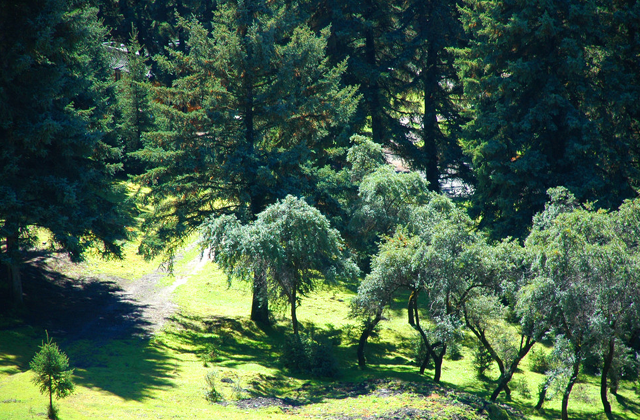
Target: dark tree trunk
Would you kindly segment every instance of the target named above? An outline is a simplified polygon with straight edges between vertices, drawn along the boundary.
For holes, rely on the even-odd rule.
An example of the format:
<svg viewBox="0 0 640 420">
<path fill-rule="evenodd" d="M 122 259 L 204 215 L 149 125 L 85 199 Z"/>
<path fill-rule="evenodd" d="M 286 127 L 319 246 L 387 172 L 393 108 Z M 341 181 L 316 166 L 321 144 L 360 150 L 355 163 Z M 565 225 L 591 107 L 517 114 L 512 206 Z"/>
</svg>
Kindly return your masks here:
<svg viewBox="0 0 640 420">
<path fill-rule="evenodd" d="M 408 323 L 413 327 L 415 327 L 414 311 L 415 309 L 417 296 L 417 292 L 413 291 L 410 296 L 408 302 Z"/>
<path fill-rule="evenodd" d="M 562 402 L 561 417 L 562 420 L 569 420 L 568 413 L 568 405 L 569 397 L 573 387 L 576 382 L 578 377 L 580 365 L 581 361 L 577 354 L 576 359 L 573 366 L 573 371 L 568 383 L 563 394 Z"/>
<path fill-rule="evenodd" d="M 429 341 L 427 336 L 425 332 L 422 328 L 420 324 L 420 320 L 417 303 L 417 295 L 414 295 L 414 305 L 413 303 L 414 319 L 415 325 L 413 325 L 415 329 L 419 332 L 425 346 L 427 354 L 420 367 L 420 375 L 424 374 L 429 358 L 429 357 L 433 358 L 434 362 L 436 366 L 434 373 L 434 382 L 440 382 L 441 369 L 442 357 L 438 361 L 438 356 L 433 349 L 435 348 Z"/>
<path fill-rule="evenodd" d="M 428 363 L 429 359 L 433 359 L 434 363 L 434 382 L 439 382 L 441 377 L 443 360 L 447 346 L 443 343 L 439 342 L 435 343 L 431 346 L 431 352 L 427 352 L 427 354 L 421 366 L 420 370 L 420 374 L 423 374 L 425 370 Z M 439 354 L 433 350 L 440 345 L 442 348 Z"/>
<path fill-rule="evenodd" d="M 437 142 L 442 134 L 437 120 L 436 101 L 436 92 L 438 88 L 437 67 L 437 57 L 438 53 L 435 47 L 435 41 L 429 40 L 428 53 L 426 67 L 423 71 L 424 97 L 424 101 L 423 130 L 422 137 L 424 144 L 422 149 L 424 169 L 429 186 L 428 187 L 431 191 L 440 192 L 437 147 Z"/>
<path fill-rule="evenodd" d="M 383 308 L 381 306 L 373 319 L 368 321 L 365 325 L 365 327 L 359 339 L 357 351 L 358 363 L 360 368 L 366 368 L 366 361 L 364 351 L 367 341 L 373 331 L 382 318 L 382 312 Z"/>
<path fill-rule="evenodd" d="M 549 380 L 547 378 L 545 382 L 545 383 L 541 389 L 538 396 L 538 401 L 535 407 L 533 408 L 536 410 L 541 410 L 546 399 L 546 396 L 549 384 Z"/>
<path fill-rule="evenodd" d="M 368 106 L 371 119 L 372 137 L 373 141 L 378 144 L 383 144 L 390 140 L 385 138 L 384 131 L 384 125 L 382 108 L 380 98 L 376 54 L 376 48 L 373 30 L 369 27 L 365 32 L 365 59 L 369 67 L 369 71 L 367 87 L 364 93 L 366 102 Z"/>
<path fill-rule="evenodd" d="M 296 311 L 296 290 L 294 286 L 292 289 L 290 301 L 291 309 L 291 315 L 293 330 L 294 335 L 299 336 L 298 323 Z"/>
<path fill-rule="evenodd" d="M 524 337 L 521 337 L 521 343 L 520 348 L 516 357 L 511 363 L 508 369 L 501 373 L 498 383 L 497 387 L 491 395 L 490 400 L 494 402 L 496 401 L 501 391 L 508 389 L 508 384 L 512 378 L 515 373 L 520 362 L 526 355 L 535 343 L 535 341 L 529 337 L 526 338 L 526 341 L 523 346 Z M 509 400 L 510 398 L 510 391 L 508 395 Z"/>
<path fill-rule="evenodd" d="M 18 246 L 18 233 L 9 235 L 6 239 L 6 253 L 9 259 L 7 264 L 8 272 L 8 278 L 10 285 L 12 299 L 15 305 L 22 306 L 23 304 L 23 293 L 20 269 L 20 265 L 17 261 L 19 253 Z"/>
<path fill-rule="evenodd" d="M 265 278 L 265 273 L 260 274 L 255 274 L 254 278 L 252 304 L 250 319 L 256 323 L 266 326 L 270 326 L 267 290 Z"/>
<path fill-rule="evenodd" d="M 601 398 L 605 414 L 609 420 L 613 419 L 612 409 L 607 397 L 607 378 L 612 366 L 614 356 L 615 346 L 615 338 L 610 338 L 608 348 L 604 356 L 604 363 L 602 372 L 601 377 L 601 383 L 600 390 Z"/>
</svg>

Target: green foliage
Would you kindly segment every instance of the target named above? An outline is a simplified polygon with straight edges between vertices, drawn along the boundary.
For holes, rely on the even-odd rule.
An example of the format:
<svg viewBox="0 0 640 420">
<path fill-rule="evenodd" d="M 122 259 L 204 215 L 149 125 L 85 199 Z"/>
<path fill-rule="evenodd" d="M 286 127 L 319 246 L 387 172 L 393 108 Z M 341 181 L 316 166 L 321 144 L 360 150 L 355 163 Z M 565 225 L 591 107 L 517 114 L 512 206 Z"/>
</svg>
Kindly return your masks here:
<svg viewBox="0 0 640 420">
<path fill-rule="evenodd" d="M 333 350 L 333 346 L 330 340 L 315 333 L 307 334 L 304 333 L 299 335 L 290 335 L 286 337 L 282 348 L 281 361 L 286 368 L 293 372 L 308 374 L 321 378 L 330 378 L 334 379 L 338 377 L 340 373 L 338 360 L 334 354 Z"/>
<path fill-rule="evenodd" d="M 116 162 L 121 151 L 104 141 L 104 132 L 112 121 L 107 109 L 112 96 L 109 64 L 106 50 L 101 46 L 107 31 L 96 17 L 97 10 L 81 3 L 63 0 L 3 2 L 0 24 L 6 34 L 0 41 L 4 61 L 11 64 L 0 68 L 0 229 L 0 239 L 7 244 L 0 256 L 0 261 L 9 267 L 13 277 L 15 300 L 20 301 L 19 267 L 22 262 L 22 249 L 34 243 L 33 226 L 50 230 L 53 247 L 66 251 L 73 260 L 81 260 L 85 251 L 94 247 L 103 256 L 121 256 L 120 241 L 126 237 L 126 228 L 131 222 L 121 210 L 121 204 L 108 200 L 116 189 L 112 176 L 120 167 Z"/>
<path fill-rule="evenodd" d="M 201 226 L 201 247 L 210 248 L 214 259 L 229 276 L 249 281 L 266 276 L 266 280 L 273 297 L 281 297 L 290 305 L 294 334 L 298 334 L 298 324 L 296 316 L 296 308 L 300 297 L 314 290 L 321 281 L 331 282 L 338 278 L 351 279 L 359 273 L 358 268 L 347 255 L 347 251 L 337 230 L 333 229 L 325 216 L 301 199 L 290 196 L 266 208 L 254 222 L 242 226 L 233 215 L 210 219 Z"/>
<path fill-rule="evenodd" d="M 57 345 L 47 335 L 47 341 L 42 343 L 40 350 L 34 357 L 29 365 L 36 375 L 32 380 L 38 386 L 41 393 L 49 395 L 49 418 L 53 419 L 57 418 L 57 411 L 53 405 L 53 399 L 54 395 L 58 399 L 66 397 L 74 392 L 75 386 L 72 380 L 73 369 L 69 369 L 69 360 L 65 353 L 60 351 Z"/>
<path fill-rule="evenodd" d="M 489 352 L 482 343 L 481 344 L 478 340 L 473 348 L 473 365 L 477 375 L 482 378 L 486 376 L 486 373 L 490 368 L 494 362 L 493 358 Z"/>
<path fill-rule="evenodd" d="M 344 87 L 341 81 L 347 62 L 332 65 L 325 56 L 330 27 L 315 33 L 301 22 L 297 7 L 284 1 L 251 0 L 241 3 L 230 1 L 219 2 L 210 22 L 181 19 L 180 26 L 186 36 L 184 43 L 169 48 L 166 57 L 157 56 L 159 66 L 175 78 L 171 87 L 160 86 L 155 91 L 155 115 L 159 129 L 145 135 L 145 149 L 134 154 L 150 167 L 137 181 L 151 187 L 144 199 L 155 207 L 143 225 L 145 234 L 140 251 L 148 256 L 164 253 L 169 259 L 180 245 L 209 217 L 233 213 L 244 222 L 252 220 L 269 205 L 289 194 L 315 196 L 323 173 L 320 169 L 333 162 L 336 150 L 348 144 L 348 122 L 359 100 L 354 87 Z"/>
<path fill-rule="evenodd" d="M 531 371 L 538 373 L 543 374 L 549 370 L 551 366 L 548 355 L 544 351 L 534 348 L 531 352 L 529 358 L 529 366 Z"/>
<path fill-rule="evenodd" d="M 460 50 L 458 62 L 472 119 L 466 126 L 464 148 L 472 158 L 477 182 L 472 205 L 473 217 L 481 217 L 481 226 L 490 230 L 494 239 L 509 236 L 524 238 L 534 214 L 543 210 L 547 188 L 564 185 L 575 194 L 580 202 L 593 201 L 600 207 L 610 208 L 618 206 L 624 199 L 635 195 L 637 164 L 629 162 L 627 153 L 617 148 L 631 139 L 627 136 L 612 137 L 610 131 L 616 131 L 627 125 L 599 114 L 598 108 L 610 109 L 612 103 L 609 88 L 598 79 L 611 68 L 606 61 L 620 49 L 602 44 L 607 38 L 608 16 L 619 6 L 596 1 L 536 2 L 466 0 L 461 10 L 462 22 L 470 37 L 469 46 Z"/>
</svg>

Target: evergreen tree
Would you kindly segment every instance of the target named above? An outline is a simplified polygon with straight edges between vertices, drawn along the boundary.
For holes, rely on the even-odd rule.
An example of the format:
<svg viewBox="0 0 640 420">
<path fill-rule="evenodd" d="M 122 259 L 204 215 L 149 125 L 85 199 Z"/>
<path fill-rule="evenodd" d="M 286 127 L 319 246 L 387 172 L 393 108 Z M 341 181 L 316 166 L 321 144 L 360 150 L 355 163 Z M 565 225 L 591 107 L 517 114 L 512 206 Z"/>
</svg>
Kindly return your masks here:
<svg viewBox="0 0 640 420">
<path fill-rule="evenodd" d="M 97 246 L 101 255 L 120 255 L 118 240 L 124 238 L 126 221 L 117 205 L 107 199 L 114 190 L 110 177 L 119 166 L 106 164 L 106 159 L 117 160 L 119 151 L 102 141 L 102 130 L 111 120 L 106 110 L 109 99 L 110 73 L 106 52 L 102 47 L 105 31 L 96 18 L 97 10 L 67 0 L 33 0 L 29 1 L 4 1 L 0 7 L 0 46 L 4 64 L 0 67 L 0 207 L 0 239 L 5 240 L 1 260 L 8 268 L 15 302 L 22 303 L 22 284 L 20 274 L 24 246 L 29 245 L 33 239 L 32 227 L 44 228 L 50 232 L 55 246 L 68 252 L 73 260 L 81 259 L 86 248 Z"/>
<path fill-rule="evenodd" d="M 621 158 L 615 156 L 615 143 L 605 133 L 596 109 L 601 106 L 609 107 L 612 103 L 600 101 L 608 87 L 598 85 L 597 75 L 603 65 L 603 48 L 602 17 L 596 1 L 487 1 L 467 0 L 462 12 L 462 19 L 471 39 L 468 48 L 460 51 L 459 67 L 465 84 L 465 92 L 473 119 L 467 126 L 465 147 L 472 159 L 477 182 L 472 209 L 474 217 L 481 216 L 481 226 L 490 228 L 494 237 L 516 236 L 524 237 L 534 214 L 543 209 L 546 189 L 564 184 L 580 201 L 599 200 L 598 206 L 615 207 L 632 194 L 630 180 L 618 175 Z"/>
<path fill-rule="evenodd" d="M 151 94 L 150 69 L 147 65 L 146 52 L 139 44 L 137 38 L 137 31 L 133 31 L 128 46 L 119 48 L 123 69 L 121 77 L 116 86 L 116 100 L 113 112 L 116 124 L 112 134 L 118 137 L 113 142 L 122 150 L 124 171 L 128 174 L 141 174 L 144 170 L 139 160 L 129 155 L 143 148 L 143 135 L 154 129 L 154 120 L 151 108 Z"/>
<path fill-rule="evenodd" d="M 355 118 L 356 124 L 362 132 L 370 130 L 372 140 L 397 154 L 413 168 L 425 173 L 431 190 L 439 191 L 441 178 L 460 177 L 470 182 L 470 173 L 458 141 L 461 123 L 459 99 L 462 85 L 458 82 L 450 48 L 458 45 L 464 33 L 457 18 L 456 1 L 437 2 L 433 1 L 339 1 L 325 0 L 318 5 L 314 2 L 311 21 L 318 27 L 330 22 L 334 31 L 328 52 L 334 61 L 348 57 L 350 64 L 345 78 L 351 83 L 359 85 L 364 99 Z"/>
<path fill-rule="evenodd" d="M 51 420 L 57 418 L 56 410 L 53 405 L 53 395 L 57 398 L 63 398 L 73 393 L 75 386 L 72 380 L 73 369 L 69 370 L 69 360 L 65 353 L 60 351 L 58 347 L 47 334 L 47 342 L 42 344 L 39 351 L 34 357 L 30 363 L 30 367 L 36 375 L 33 379 L 34 383 L 39 386 L 40 392 L 44 394 L 48 392 L 49 398 L 49 405 L 48 416 Z"/>
<path fill-rule="evenodd" d="M 187 53 L 172 48 L 169 59 L 160 59 L 161 66 L 176 77 L 172 87 L 157 89 L 157 115 L 161 130 L 148 134 L 146 149 L 136 154 L 152 167 L 137 179 L 153 188 L 146 198 L 154 205 L 154 211 L 144 223 L 145 235 L 141 248 L 144 255 L 153 256 L 163 252 L 170 258 L 182 241 L 210 216 L 233 213 L 246 223 L 272 203 L 288 194 L 313 193 L 318 181 L 313 170 L 331 163 L 333 158 L 347 143 L 347 124 L 358 102 L 354 88 L 341 87 L 341 78 L 347 64 L 330 65 L 325 55 L 329 27 L 316 34 L 301 22 L 295 8 L 284 3 L 249 0 L 222 2 L 215 14 L 209 32 L 197 21 L 181 21 L 188 35 Z M 256 289 L 252 318 L 267 322 L 265 311 L 258 311 L 260 291 Z"/>
</svg>

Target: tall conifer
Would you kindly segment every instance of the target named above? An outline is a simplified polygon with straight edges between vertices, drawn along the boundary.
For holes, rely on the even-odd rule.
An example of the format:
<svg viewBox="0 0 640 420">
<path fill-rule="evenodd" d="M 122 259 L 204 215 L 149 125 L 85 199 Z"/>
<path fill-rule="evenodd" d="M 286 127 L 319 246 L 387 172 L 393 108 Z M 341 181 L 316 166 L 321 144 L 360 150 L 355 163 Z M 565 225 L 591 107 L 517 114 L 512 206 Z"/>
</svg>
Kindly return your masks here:
<svg viewBox="0 0 640 420">
<path fill-rule="evenodd" d="M 32 0 L 28 1 L 4 1 L 0 7 L 0 49 L 4 52 L 0 70 L 0 238 L 5 243 L 0 258 L 11 276 L 14 301 L 22 303 L 22 284 L 19 272 L 23 257 L 22 248 L 33 240 L 32 226 L 50 230 L 55 245 L 68 252 L 72 259 L 80 259 L 84 250 L 95 244 L 104 255 L 119 255 L 118 239 L 124 237 L 125 223 L 117 206 L 106 198 L 112 189 L 110 176 L 118 165 L 106 165 L 105 160 L 118 156 L 118 151 L 102 142 L 102 130 L 110 118 L 105 112 L 109 93 L 109 66 L 102 45 L 105 31 L 96 18 L 97 10 L 66 0 Z"/>
<path fill-rule="evenodd" d="M 160 60 L 161 66 L 176 76 L 173 86 L 157 89 L 158 115 L 162 130 L 147 135 L 148 147 L 137 154 L 153 167 L 138 179 L 154 189 L 147 197 L 156 207 L 145 223 L 146 234 L 141 249 L 147 256 L 165 252 L 169 259 L 183 240 L 211 215 L 234 213 L 245 222 L 250 221 L 268 205 L 289 194 L 300 195 L 314 191 L 316 180 L 309 168 L 323 166 L 331 162 L 333 150 L 347 144 L 347 124 L 357 105 L 356 88 L 343 88 L 340 80 L 347 64 L 330 65 L 325 55 L 329 27 L 315 34 L 302 22 L 294 7 L 279 1 L 248 0 L 223 2 L 213 18 L 210 32 L 198 21 L 182 21 L 188 35 L 186 54 L 173 48 L 169 58 Z"/>
</svg>

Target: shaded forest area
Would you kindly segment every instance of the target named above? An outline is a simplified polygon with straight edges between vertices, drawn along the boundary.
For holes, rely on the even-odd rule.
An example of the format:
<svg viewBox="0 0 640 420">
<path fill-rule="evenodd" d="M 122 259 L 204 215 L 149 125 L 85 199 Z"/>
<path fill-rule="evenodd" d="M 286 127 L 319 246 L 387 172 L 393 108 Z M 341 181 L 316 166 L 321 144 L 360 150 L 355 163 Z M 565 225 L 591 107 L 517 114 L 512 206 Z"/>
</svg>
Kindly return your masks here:
<svg viewBox="0 0 640 420">
<path fill-rule="evenodd" d="M 265 326 L 272 322 L 270 303 L 281 300 L 291 309 L 292 349 L 308 345 L 298 328 L 296 306 L 322 283 L 360 282 L 351 315 L 362 324 L 357 356 L 360 366 L 366 366 L 366 345 L 389 304 L 407 292 L 408 323 L 420 334 L 424 351 L 420 373 L 432 362 L 437 383 L 445 354 L 465 333 L 475 337 L 484 356 L 501 370 L 491 400 L 510 395 L 509 383 L 522 359 L 542 340 L 554 342 L 537 408 L 542 407 L 547 389 L 562 384 L 562 418 L 568 418 L 568 399 L 582 367 L 589 363 L 600 371 L 602 410 L 612 417 L 608 396 L 619 380 L 637 380 L 640 345 L 640 199 L 640 5 L 631 0 L 505 1 L 453 0 L 352 1 L 224 0 L 217 1 L 7 0 L 0 5 L 0 231 L 4 307 L 19 308 L 23 303 L 21 267 L 44 230 L 50 237 L 50 251 L 65 251 L 75 262 L 91 251 L 107 258 L 122 258 L 122 244 L 139 234 L 141 255 L 162 258 L 170 268 L 178 251 L 198 233 L 215 262 L 233 278 L 247 279 L 253 290 L 252 320 Z M 401 159 L 408 172 L 398 172 L 386 163 L 388 153 Z M 124 180 L 137 189 L 127 197 Z"/>
</svg>

